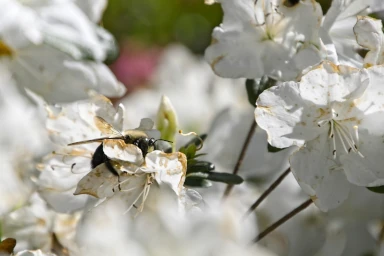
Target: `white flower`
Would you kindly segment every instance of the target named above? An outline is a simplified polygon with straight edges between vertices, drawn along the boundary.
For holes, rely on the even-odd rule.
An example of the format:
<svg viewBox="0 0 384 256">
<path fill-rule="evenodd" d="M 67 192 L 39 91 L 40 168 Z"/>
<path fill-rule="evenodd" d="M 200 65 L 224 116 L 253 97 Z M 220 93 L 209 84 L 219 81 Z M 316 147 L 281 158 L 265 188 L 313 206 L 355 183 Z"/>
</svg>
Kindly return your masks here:
<svg viewBox="0 0 384 256">
<path fill-rule="evenodd" d="M 95 143 L 90 143 L 73 146 L 66 146 L 71 143 L 95 138 L 106 137 L 102 133 L 96 126 L 94 122 L 94 117 L 99 116 L 103 118 L 117 129 L 121 130 L 122 126 L 124 111 L 121 107 L 116 111 L 111 102 L 103 96 L 99 95 L 93 95 L 91 100 L 78 102 L 60 106 L 47 106 L 48 117 L 46 126 L 50 135 L 51 139 L 58 147 L 53 153 L 46 156 L 38 167 L 42 172 L 39 177 L 38 184 L 40 193 L 55 210 L 61 212 L 68 212 L 82 208 L 87 198 L 86 196 L 72 196 L 77 184 L 84 175 L 91 170 L 91 160 L 94 153 L 99 144 Z"/>
<path fill-rule="evenodd" d="M 113 200 L 120 200 L 125 203 L 126 207 L 125 212 L 135 209 L 140 212 L 144 209 L 145 203 L 154 182 L 161 187 L 165 184 L 171 188 L 175 194 L 175 198 L 179 198 L 182 194 L 186 171 L 186 156 L 179 152 L 166 154 L 159 150 L 155 150 L 147 154 L 144 162 L 140 165 L 136 165 L 132 163 L 123 161 L 114 162 L 113 167 L 118 171 L 118 175 L 113 174 L 104 164 L 99 165 L 80 180 L 74 195 L 84 194 L 88 194 L 101 199 L 115 197 Z M 156 192 L 161 194 L 161 191 Z"/>
<path fill-rule="evenodd" d="M 181 256 L 204 255 L 250 255 L 271 256 L 276 255 L 257 245 L 248 245 L 249 240 L 255 233 L 255 218 L 251 218 L 246 221 L 240 221 L 244 209 L 234 200 L 229 200 L 224 204 L 220 203 L 206 209 L 187 211 L 185 215 L 178 212 L 179 206 L 173 199 L 172 194 L 163 193 L 152 193 L 148 198 L 147 210 L 133 219 L 119 213 L 124 209 L 122 205 L 116 204 L 103 208 L 98 208 L 88 214 L 86 219 L 80 224 L 77 239 L 79 246 L 82 250 L 83 255 L 93 255 L 97 256 L 109 254 L 118 255 L 125 255 L 128 251 L 129 255 L 165 255 L 169 256 L 176 255 Z M 110 246 L 111 242 L 115 246 Z"/>
<path fill-rule="evenodd" d="M 56 254 L 49 253 L 45 253 L 40 250 L 23 250 L 25 251 L 21 251 L 15 254 L 14 256 L 56 256 Z"/>
<path fill-rule="evenodd" d="M 0 184 L 0 216 L 12 210 L 16 207 L 20 207 L 28 198 L 35 187 L 33 181 L 38 175 L 34 167 L 35 164 L 34 159 L 39 157 L 46 152 L 48 143 L 47 136 L 41 123 L 42 117 L 35 106 L 25 99 L 17 88 L 10 72 L 0 62 L 0 117 L 1 121 L 0 132 L 0 171 L 1 175 Z"/>
<path fill-rule="evenodd" d="M 334 51 L 333 53 L 338 56 L 329 56 L 328 60 L 338 61 L 342 64 L 361 68 L 363 58 L 359 55 L 358 51 L 362 49 L 360 45 L 356 42 L 356 38 L 353 32 L 353 27 L 356 23 L 357 15 L 367 15 L 374 12 L 378 12 L 384 10 L 384 2 L 380 0 L 333 0 L 331 6 L 324 17 L 321 29 L 321 39 L 329 50 Z"/>
<path fill-rule="evenodd" d="M 102 63 L 106 58 L 113 42 L 112 36 L 88 20 L 87 16 L 71 1 L 55 1 L 19 2 L 15 0 L 2 0 L 2 7 L 0 13 L 0 61 L 6 63 L 13 74 L 19 86 L 27 88 L 42 96 L 49 102 L 70 101 L 87 97 L 87 91 L 91 89 L 96 90 L 108 96 L 120 96 L 124 93 L 125 89 L 116 79 L 109 69 Z"/>
<path fill-rule="evenodd" d="M 317 2 L 308 0 L 300 1 L 291 6 L 288 1 L 270 0 L 243 0 L 239 1 L 221 0 L 220 2 L 224 12 L 224 16 L 222 24 L 214 29 L 212 36 L 212 44 L 206 49 L 205 56 L 213 70 L 218 76 L 237 78 L 237 77 L 256 78 L 267 75 L 279 80 L 285 80 L 294 79 L 303 69 L 320 61 L 319 49 L 321 45 L 318 34 L 322 15 L 321 7 Z"/>
<path fill-rule="evenodd" d="M 256 120 L 260 127 L 267 131 L 269 144 L 278 147 L 284 147 L 295 145 L 302 147 L 290 157 L 291 168 L 300 185 L 306 193 L 310 195 L 318 207 L 324 211 L 339 206 L 348 196 L 350 182 L 359 186 L 378 186 L 384 184 L 384 173 L 381 167 L 384 131 L 382 127 L 384 115 L 383 94 L 383 66 L 376 66 L 366 70 L 360 70 L 344 66 L 337 66 L 329 62 L 325 62 L 303 76 L 299 83 L 287 82 L 267 90 L 262 93 L 257 101 L 257 107 L 255 111 Z"/>
<path fill-rule="evenodd" d="M 51 249 L 54 245 L 53 239 L 53 235 L 61 245 L 70 250 L 75 247 L 74 242 L 74 234 L 77 223 L 80 218 L 80 214 L 78 213 L 72 215 L 62 214 L 58 214 L 51 210 L 43 199 L 37 194 L 37 193 L 33 193 L 26 205 L 8 214 L 1 219 L 2 229 L 1 228 L 2 236 L 15 238 L 17 242 L 15 249 L 16 252 L 21 250 L 32 249 L 40 249 L 45 252 L 51 251 Z"/>
<path fill-rule="evenodd" d="M 128 212 L 132 207 L 142 211 L 152 183 L 156 183 L 162 188 L 164 184 L 173 190 L 176 198 L 181 197 L 186 171 L 186 155 L 176 152 L 167 154 L 157 150 L 148 153 L 133 142 L 127 143 L 120 139 L 98 139 L 123 136 L 147 136 L 143 131 L 152 129 L 153 121 L 149 119 L 143 119 L 138 129 L 123 131 L 122 126 L 123 122 L 124 110 L 121 105 L 117 111 L 113 108 L 112 103 L 105 97 L 95 94 L 91 100 L 62 106 L 46 107 L 49 113 L 47 127 L 53 141 L 61 147 L 46 157 L 39 167 L 42 172 L 38 182 L 40 194 L 58 211 L 63 212 L 73 211 L 84 207 L 86 197 L 72 195 L 88 194 L 100 199 L 124 200 Z M 109 160 L 90 164 L 99 158 L 94 158 L 98 147 L 102 147 L 102 151 Z M 95 140 L 90 143 L 83 143 L 83 141 Z M 66 146 L 74 142 L 74 145 Z"/>
<path fill-rule="evenodd" d="M 99 22 L 105 9 L 107 4 L 107 0 L 75 0 L 75 2 L 88 17 L 92 22 L 97 23 Z"/>
<path fill-rule="evenodd" d="M 356 24 L 354 27 L 354 31 L 356 38 L 358 44 L 365 48 L 369 50 L 364 59 L 364 67 L 371 67 L 369 66 L 384 64 L 384 37 L 382 29 L 382 21 L 372 18 L 364 16 L 359 16 Z"/>
<path fill-rule="evenodd" d="M 244 142 L 247 133 L 251 124 L 254 110 L 249 105 L 249 110 L 245 111 L 238 108 L 233 108 L 225 110 L 219 113 L 214 120 L 211 127 L 208 132 L 208 136 L 204 143 L 204 147 L 202 149 L 202 153 L 207 153 L 207 155 L 202 157 L 215 164 L 217 172 L 232 172 Z M 267 134 L 261 128 L 257 127 L 255 132 L 251 140 L 239 171 L 239 175 L 244 178 L 256 179 L 265 178 L 269 179 L 271 176 L 284 171 L 289 167 L 288 158 L 292 152 L 293 148 L 274 153 L 268 152 Z"/>
</svg>

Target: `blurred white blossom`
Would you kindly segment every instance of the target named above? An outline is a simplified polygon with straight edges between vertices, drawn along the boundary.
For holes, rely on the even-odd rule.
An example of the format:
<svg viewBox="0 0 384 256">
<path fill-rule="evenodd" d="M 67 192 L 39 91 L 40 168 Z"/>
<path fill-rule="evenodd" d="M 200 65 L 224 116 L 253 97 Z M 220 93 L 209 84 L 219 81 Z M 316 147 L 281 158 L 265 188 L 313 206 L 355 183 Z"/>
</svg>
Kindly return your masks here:
<svg viewBox="0 0 384 256">
<path fill-rule="evenodd" d="M 0 216 L 21 205 L 27 200 L 34 188 L 33 180 L 39 175 L 34 169 L 35 158 L 39 157 L 48 150 L 43 147 L 49 146 L 42 123 L 42 116 L 39 115 L 38 108 L 24 98 L 16 86 L 11 74 L 0 62 L 0 117 L 1 121 L 0 132 L 0 165 L 1 169 L 0 190 L 1 199 L 0 200 Z"/>
<path fill-rule="evenodd" d="M 177 204 L 165 193 L 158 194 L 154 193 L 149 201 L 147 210 L 132 220 L 124 215 L 118 214 L 122 209 L 120 205 L 116 204 L 106 208 L 99 208 L 92 212 L 84 222 L 79 226 L 78 242 L 85 255 L 105 255 L 105 253 L 111 253 L 115 255 L 124 255 L 128 252 L 133 255 L 232 255 L 236 254 L 269 256 L 276 255 L 257 245 L 249 245 L 247 238 L 252 237 L 257 227 L 253 217 L 244 222 L 240 221 L 242 210 L 235 201 L 220 204 L 197 211 L 190 211 L 185 215 L 179 215 Z"/>
<path fill-rule="evenodd" d="M 126 126 L 133 126 L 138 124 L 141 117 L 147 117 L 155 119 L 158 109 L 158 103 L 163 95 L 167 96 L 174 107 L 177 114 L 179 127 L 184 130 L 192 130 L 196 132 L 202 132 L 208 129 L 210 123 L 218 111 L 230 106 L 247 104 L 245 93 L 243 87 L 244 80 L 223 79 L 213 74 L 204 60 L 198 58 L 192 55 L 191 51 L 180 45 L 172 45 L 167 48 L 160 59 L 156 73 L 155 73 L 151 83 L 153 87 L 148 89 L 141 89 L 134 92 L 122 100 L 125 107 L 127 115 L 126 122 L 128 122 Z"/>
<path fill-rule="evenodd" d="M 21 251 L 13 255 L 16 256 L 56 256 L 56 254 L 49 253 L 45 253 L 40 250 L 23 250 L 25 251 Z"/>
<path fill-rule="evenodd" d="M 111 97 L 121 96 L 125 91 L 124 87 L 119 83 L 109 69 L 102 63 L 108 56 L 109 52 L 114 50 L 113 36 L 89 20 L 85 13 L 72 1 L 60 1 L 56 0 L 46 1 L 31 1 L 1 0 L 2 7 L 0 13 L 0 61 L 5 63 L 14 76 L 18 86 L 31 90 L 37 94 L 42 96 L 49 102 L 63 102 L 87 98 L 88 91 L 92 89 Z"/>
<path fill-rule="evenodd" d="M 36 193 L 31 195 L 31 197 L 27 204 L 5 216 L 1 219 L 2 225 L 2 236 L 15 238 L 17 242 L 15 249 L 16 252 L 29 249 L 39 249 L 45 252 L 50 252 L 55 245 L 55 243 L 59 243 L 69 250 L 76 249 L 74 242 L 75 229 L 80 218 L 80 213 L 76 213 L 72 215 L 62 214 L 57 214 L 48 207 L 46 202 Z"/>
</svg>

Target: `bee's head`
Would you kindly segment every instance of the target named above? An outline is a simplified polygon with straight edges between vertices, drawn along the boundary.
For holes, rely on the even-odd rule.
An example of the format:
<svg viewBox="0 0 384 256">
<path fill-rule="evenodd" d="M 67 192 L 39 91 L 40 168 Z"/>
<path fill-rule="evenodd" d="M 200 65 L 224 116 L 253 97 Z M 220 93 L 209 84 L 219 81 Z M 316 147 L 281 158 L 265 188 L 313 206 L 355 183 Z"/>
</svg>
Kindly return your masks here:
<svg viewBox="0 0 384 256">
<path fill-rule="evenodd" d="M 150 138 L 148 141 L 148 146 L 153 147 L 154 147 L 157 140 L 153 139 L 155 138 Z"/>
</svg>

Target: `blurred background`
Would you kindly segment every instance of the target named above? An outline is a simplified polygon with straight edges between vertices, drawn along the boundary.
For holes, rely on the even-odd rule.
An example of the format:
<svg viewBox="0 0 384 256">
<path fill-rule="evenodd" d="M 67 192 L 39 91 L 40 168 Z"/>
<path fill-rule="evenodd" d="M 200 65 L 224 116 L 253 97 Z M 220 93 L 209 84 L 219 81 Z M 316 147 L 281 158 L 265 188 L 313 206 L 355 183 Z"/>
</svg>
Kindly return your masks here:
<svg viewBox="0 0 384 256">
<path fill-rule="evenodd" d="M 110 65 L 117 77 L 127 86 L 129 92 L 148 83 L 148 79 L 156 67 L 158 59 L 163 49 L 168 45 L 174 43 L 179 43 L 185 45 L 193 53 L 199 55 L 203 55 L 205 49 L 210 43 L 212 30 L 215 26 L 219 25 L 222 19 L 222 11 L 219 4 L 205 5 L 203 0 L 110 0 L 103 18 L 103 26 L 114 35 L 120 46 L 120 58 Z M 329 8 L 331 0 L 317 1 L 322 5 L 324 12 Z"/>
</svg>

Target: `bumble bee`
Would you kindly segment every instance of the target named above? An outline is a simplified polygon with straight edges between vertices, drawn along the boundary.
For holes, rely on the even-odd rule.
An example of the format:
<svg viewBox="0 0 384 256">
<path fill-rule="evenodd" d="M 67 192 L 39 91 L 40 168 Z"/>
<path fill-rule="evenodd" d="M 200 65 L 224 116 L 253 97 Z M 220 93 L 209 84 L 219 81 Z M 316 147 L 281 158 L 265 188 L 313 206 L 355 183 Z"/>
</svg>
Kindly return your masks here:
<svg viewBox="0 0 384 256">
<path fill-rule="evenodd" d="M 114 127 L 101 117 L 95 115 L 94 122 L 96 126 L 100 131 L 109 136 L 94 139 L 76 142 L 68 144 L 68 146 L 77 145 L 88 143 L 101 142 L 101 143 L 97 148 L 94 153 L 91 160 L 91 165 L 92 169 L 103 163 L 104 163 L 110 172 L 117 176 L 119 175 L 115 169 L 110 161 L 109 157 L 104 153 L 103 148 L 103 140 L 118 140 L 125 143 L 127 145 L 134 145 L 138 147 L 142 152 L 144 158 L 147 153 L 155 149 L 156 142 L 160 140 L 165 141 L 172 143 L 173 142 L 165 140 L 159 139 L 149 138 L 147 134 L 143 131 L 139 130 L 129 130 L 121 132 L 115 129 Z"/>
</svg>

